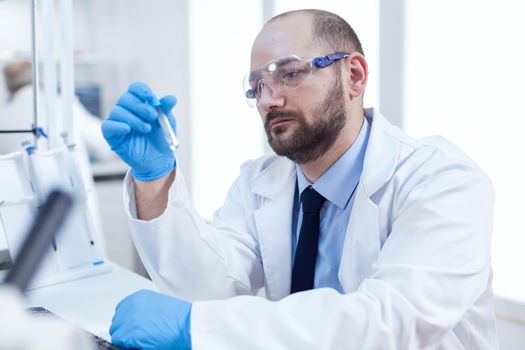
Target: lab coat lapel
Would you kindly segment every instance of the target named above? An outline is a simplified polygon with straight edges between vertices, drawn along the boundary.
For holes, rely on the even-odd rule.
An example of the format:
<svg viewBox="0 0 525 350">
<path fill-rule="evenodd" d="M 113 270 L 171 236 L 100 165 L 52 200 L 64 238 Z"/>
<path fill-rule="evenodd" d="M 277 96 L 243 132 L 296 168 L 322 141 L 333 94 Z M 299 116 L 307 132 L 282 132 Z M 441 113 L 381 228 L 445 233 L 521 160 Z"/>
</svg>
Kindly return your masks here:
<svg viewBox="0 0 525 350">
<path fill-rule="evenodd" d="M 253 192 L 263 197 L 262 206 L 254 212 L 266 282 L 270 300 L 278 300 L 289 295 L 291 279 L 291 244 L 292 214 L 294 198 L 296 178 L 295 168 L 292 162 L 284 158 L 279 158 L 266 169 L 252 182 L 251 187 Z"/>
<path fill-rule="evenodd" d="M 371 196 L 385 184 L 393 175 L 397 162 L 399 147 L 399 135 L 403 135 L 400 129 L 387 122 L 385 118 L 378 113 L 367 110 L 367 117 L 371 123 L 371 130 L 364 162 L 360 184 L 357 190 L 346 234 L 338 277 L 346 293 L 355 291 L 363 279 L 371 275 L 373 271 L 373 265 L 377 258 L 381 249 L 379 226 L 379 211 L 377 205 L 371 200 Z"/>
</svg>

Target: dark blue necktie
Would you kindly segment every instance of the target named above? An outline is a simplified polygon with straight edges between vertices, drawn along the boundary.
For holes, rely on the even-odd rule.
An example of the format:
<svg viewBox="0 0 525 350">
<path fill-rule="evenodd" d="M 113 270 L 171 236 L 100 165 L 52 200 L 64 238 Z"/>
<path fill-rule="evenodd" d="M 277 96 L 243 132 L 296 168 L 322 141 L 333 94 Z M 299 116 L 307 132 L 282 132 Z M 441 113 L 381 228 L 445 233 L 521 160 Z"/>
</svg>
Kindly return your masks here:
<svg viewBox="0 0 525 350">
<path fill-rule="evenodd" d="M 315 268 L 318 246 L 320 218 L 320 210 L 325 200 L 326 199 L 311 187 L 307 187 L 301 195 L 301 199 L 303 215 L 298 244 L 296 250 L 292 273 L 291 289 L 291 293 L 300 292 L 314 288 L 314 278 Z"/>
</svg>

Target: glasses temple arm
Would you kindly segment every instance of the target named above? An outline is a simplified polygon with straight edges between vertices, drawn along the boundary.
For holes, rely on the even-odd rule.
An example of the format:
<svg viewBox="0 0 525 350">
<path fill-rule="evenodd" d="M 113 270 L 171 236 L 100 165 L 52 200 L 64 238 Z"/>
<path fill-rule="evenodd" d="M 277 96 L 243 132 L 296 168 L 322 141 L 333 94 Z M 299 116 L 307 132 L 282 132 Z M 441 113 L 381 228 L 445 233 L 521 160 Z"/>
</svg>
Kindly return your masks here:
<svg viewBox="0 0 525 350">
<path fill-rule="evenodd" d="M 342 53 L 335 53 L 325 56 L 321 57 L 317 57 L 312 60 L 313 65 L 317 68 L 324 68 L 330 65 L 336 61 L 346 58 L 350 56 L 350 54 Z"/>
</svg>

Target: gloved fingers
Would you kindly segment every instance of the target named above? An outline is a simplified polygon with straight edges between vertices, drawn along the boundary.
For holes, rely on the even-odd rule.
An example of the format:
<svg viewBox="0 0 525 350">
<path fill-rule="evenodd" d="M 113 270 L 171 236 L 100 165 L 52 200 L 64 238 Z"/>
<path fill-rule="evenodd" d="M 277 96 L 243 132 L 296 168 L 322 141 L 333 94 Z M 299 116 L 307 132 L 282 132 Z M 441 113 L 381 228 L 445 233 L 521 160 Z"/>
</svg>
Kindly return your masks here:
<svg viewBox="0 0 525 350">
<path fill-rule="evenodd" d="M 162 97 L 160 100 L 161 107 L 163 111 L 166 115 L 170 113 L 172 108 L 176 105 L 177 101 L 176 97 L 172 95 L 169 95 Z"/>
<path fill-rule="evenodd" d="M 128 92 L 132 94 L 138 98 L 142 101 L 147 102 L 145 103 L 153 104 L 153 101 L 156 100 L 155 94 L 153 92 L 149 87 L 149 86 L 141 82 L 133 82 L 128 88 Z"/>
<path fill-rule="evenodd" d="M 136 297 L 136 294 L 139 292 L 135 292 L 131 294 L 122 299 L 117 305 L 115 309 L 115 317 L 119 314 L 127 313 L 130 307 L 133 303 L 133 301 Z"/>
<path fill-rule="evenodd" d="M 122 300 L 118 303 L 115 309 L 115 313 L 112 319 L 112 321 L 109 332 L 111 336 L 112 335 L 120 329 L 123 325 L 124 321 L 128 318 L 129 304 L 130 304 L 129 300 L 129 296 Z"/>
<path fill-rule="evenodd" d="M 128 124 L 112 120 L 106 120 L 101 127 L 103 135 L 112 149 L 116 148 L 120 145 L 122 141 L 129 133 L 132 129 Z"/>
<path fill-rule="evenodd" d="M 116 333 L 121 326 L 122 324 L 121 318 L 119 314 L 120 313 L 115 313 L 115 315 L 113 316 L 111 325 L 109 330 L 109 334 L 112 336 Z"/>
<path fill-rule="evenodd" d="M 176 97 L 171 95 L 167 95 L 160 100 L 162 110 L 163 110 L 169 121 L 171 126 L 176 134 L 177 130 L 176 125 L 176 121 L 172 113 L 171 114 L 171 109 L 176 105 L 177 101 Z"/>
<path fill-rule="evenodd" d="M 157 111 L 147 102 L 141 99 L 132 93 L 126 92 L 120 96 L 117 105 L 125 109 L 134 114 L 142 119 L 147 122 L 152 122 L 157 119 Z"/>
<path fill-rule="evenodd" d="M 130 348 L 134 345 L 133 344 L 127 333 L 129 333 L 124 329 L 120 328 L 113 333 L 111 333 L 111 343 L 122 348 Z"/>
<path fill-rule="evenodd" d="M 118 105 L 113 108 L 108 119 L 111 120 L 120 122 L 128 124 L 132 129 L 138 132 L 143 133 L 147 133 L 151 131 L 151 125 L 143 120 L 135 114 L 124 108 Z"/>
</svg>

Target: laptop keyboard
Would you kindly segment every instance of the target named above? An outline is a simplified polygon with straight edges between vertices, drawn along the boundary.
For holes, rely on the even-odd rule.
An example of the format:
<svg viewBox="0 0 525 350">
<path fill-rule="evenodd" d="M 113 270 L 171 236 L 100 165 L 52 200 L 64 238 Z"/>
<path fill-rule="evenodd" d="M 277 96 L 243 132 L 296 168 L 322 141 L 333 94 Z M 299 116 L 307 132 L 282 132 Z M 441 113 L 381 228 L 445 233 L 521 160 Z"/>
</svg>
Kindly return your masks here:
<svg viewBox="0 0 525 350">
<path fill-rule="evenodd" d="M 112 344 L 104 339 L 91 333 L 87 331 L 84 331 L 92 340 L 98 350 L 121 350 L 121 348 L 117 346 Z M 27 309 L 32 314 L 40 316 L 47 316 L 58 317 L 50 311 L 42 307 L 31 307 Z"/>
</svg>

